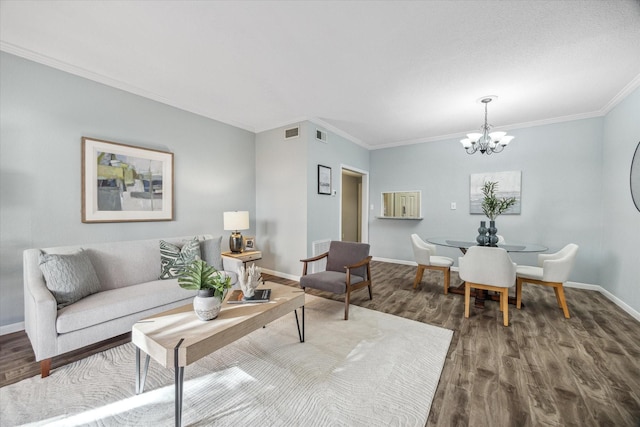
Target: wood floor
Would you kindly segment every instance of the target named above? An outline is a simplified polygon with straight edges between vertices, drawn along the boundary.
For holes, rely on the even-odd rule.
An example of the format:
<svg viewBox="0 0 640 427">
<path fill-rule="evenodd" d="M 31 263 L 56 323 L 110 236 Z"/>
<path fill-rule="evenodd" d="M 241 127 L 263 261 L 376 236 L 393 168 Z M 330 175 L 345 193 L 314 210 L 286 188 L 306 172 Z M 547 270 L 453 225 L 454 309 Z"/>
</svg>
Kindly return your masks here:
<svg viewBox="0 0 640 427">
<path fill-rule="evenodd" d="M 484 309 L 472 307 L 470 319 L 464 319 L 464 296 L 455 294 L 443 295 L 441 274 L 427 271 L 419 289 L 412 288 L 416 267 L 374 261 L 372 265 L 373 287 L 373 300 L 369 301 L 367 290 L 356 291 L 352 296 L 353 304 L 453 330 L 454 334 L 426 426 L 518 426 L 640 426 L 640 323 L 627 314 L 597 292 L 569 288 L 565 290 L 572 319 L 564 319 L 551 288 L 524 284 L 522 311 L 509 306 L 510 327 L 504 327 L 497 302 L 487 302 Z M 0 387 L 40 373 L 24 331 L 0 337 Z M 87 349 L 53 359 L 52 368 L 130 340 L 128 334 Z M 266 279 L 294 286 L 297 282 L 274 277 Z M 310 290 L 314 294 L 342 301 L 342 297 Z M 398 360 L 397 370 L 400 375 L 404 364 L 410 364 L 413 360 Z M 458 276 L 452 272 L 451 282 L 454 287 L 460 283 Z"/>
</svg>

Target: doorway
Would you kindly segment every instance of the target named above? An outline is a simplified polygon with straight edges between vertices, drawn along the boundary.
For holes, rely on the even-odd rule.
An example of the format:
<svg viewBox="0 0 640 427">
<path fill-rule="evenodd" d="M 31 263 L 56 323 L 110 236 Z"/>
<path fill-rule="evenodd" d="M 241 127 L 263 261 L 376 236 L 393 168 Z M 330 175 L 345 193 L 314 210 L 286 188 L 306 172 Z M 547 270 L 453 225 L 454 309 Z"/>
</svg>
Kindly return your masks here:
<svg viewBox="0 0 640 427">
<path fill-rule="evenodd" d="M 366 208 L 368 201 L 368 174 L 364 171 L 346 166 L 342 166 L 341 171 L 341 226 L 340 235 L 342 241 L 359 242 L 368 242 L 368 212 Z"/>
</svg>

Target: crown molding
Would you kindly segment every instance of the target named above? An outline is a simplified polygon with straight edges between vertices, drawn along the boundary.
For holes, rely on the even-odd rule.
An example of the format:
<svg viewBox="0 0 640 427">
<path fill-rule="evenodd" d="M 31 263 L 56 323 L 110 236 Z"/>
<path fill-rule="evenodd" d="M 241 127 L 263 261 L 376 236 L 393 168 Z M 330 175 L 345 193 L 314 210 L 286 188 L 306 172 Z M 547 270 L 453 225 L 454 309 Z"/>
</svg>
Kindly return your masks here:
<svg viewBox="0 0 640 427">
<path fill-rule="evenodd" d="M 638 88 L 640 87 L 640 74 L 639 74 L 630 82 L 615 96 L 600 110 L 603 116 L 609 113 L 615 106 L 629 95 Z"/>
<path fill-rule="evenodd" d="M 42 54 L 31 50 L 22 48 L 7 42 L 0 41 L 0 51 L 15 55 L 22 58 L 62 71 L 111 87 L 182 110 L 251 132 L 255 134 L 255 129 L 251 126 L 228 119 L 215 117 L 206 111 L 187 105 L 171 101 L 167 98 L 156 93 L 147 91 L 119 80 L 111 78 Z"/>
</svg>

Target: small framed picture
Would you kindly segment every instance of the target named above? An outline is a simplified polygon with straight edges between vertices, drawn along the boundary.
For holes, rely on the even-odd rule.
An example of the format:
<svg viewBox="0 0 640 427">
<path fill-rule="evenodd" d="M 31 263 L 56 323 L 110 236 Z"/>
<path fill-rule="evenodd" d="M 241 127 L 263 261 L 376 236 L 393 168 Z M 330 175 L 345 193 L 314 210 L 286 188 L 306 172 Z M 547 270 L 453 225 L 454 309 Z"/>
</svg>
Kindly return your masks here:
<svg viewBox="0 0 640 427">
<path fill-rule="evenodd" d="M 331 168 L 327 166 L 322 165 L 318 165 L 318 194 L 322 194 L 329 195 L 331 194 Z"/>
<path fill-rule="evenodd" d="M 256 250 L 255 239 L 255 237 L 251 236 L 244 236 L 244 246 L 246 250 Z"/>
</svg>

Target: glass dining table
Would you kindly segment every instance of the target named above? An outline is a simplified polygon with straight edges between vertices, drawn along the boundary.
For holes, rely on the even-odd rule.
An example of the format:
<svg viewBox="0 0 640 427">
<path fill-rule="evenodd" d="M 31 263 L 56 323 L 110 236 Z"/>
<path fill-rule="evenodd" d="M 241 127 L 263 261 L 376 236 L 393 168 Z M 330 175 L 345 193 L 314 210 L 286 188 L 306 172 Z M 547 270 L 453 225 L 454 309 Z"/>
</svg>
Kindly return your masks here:
<svg viewBox="0 0 640 427">
<path fill-rule="evenodd" d="M 548 250 L 548 247 L 539 244 L 515 242 L 507 242 L 496 245 L 511 253 L 527 253 L 544 252 Z M 431 244 L 448 247 L 457 247 L 464 255 L 470 246 L 476 246 L 477 242 L 468 240 L 442 237 L 432 237 L 424 239 Z M 472 294 L 475 298 L 475 306 L 482 308 L 486 299 L 499 301 L 499 295 L 493 292 L 489 293 L 479 289 L 472 289 Z M 448 292 L 464 295 L 465 291 L 465 285 L 463 281 L 462 284 L 456 287 L 450 287 Z M 515 297 L 509 297 L 509 303 L 515 305 Z M 524 303 L 521 305 L 524 307 Z"/>
</svg>

